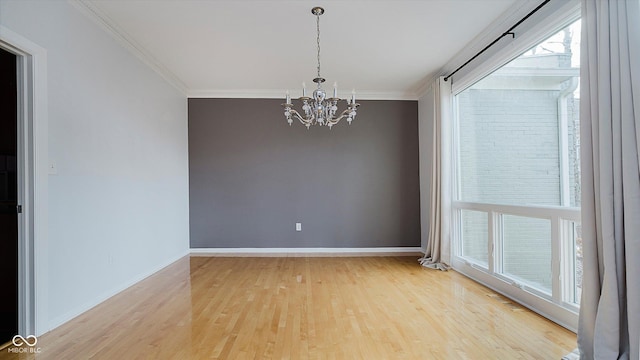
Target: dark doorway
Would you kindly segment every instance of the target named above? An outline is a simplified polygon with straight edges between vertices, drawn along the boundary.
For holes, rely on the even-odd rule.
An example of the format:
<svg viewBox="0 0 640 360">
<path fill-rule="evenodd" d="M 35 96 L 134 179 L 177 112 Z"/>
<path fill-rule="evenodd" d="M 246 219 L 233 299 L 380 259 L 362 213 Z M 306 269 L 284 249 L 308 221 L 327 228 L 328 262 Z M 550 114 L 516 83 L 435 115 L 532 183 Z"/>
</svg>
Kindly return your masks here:
<svg viewBox="0 0 640 360">
<path fill-rule="evenodd" d="M 16 55 L 0 49 L 0 255 L 0 269 L 2 289 L 0 299 L 0 345 L 10 341 L 14 335 L 18 334 L 18 216 L 17 141 L 17 78 Z"/>
</svg>

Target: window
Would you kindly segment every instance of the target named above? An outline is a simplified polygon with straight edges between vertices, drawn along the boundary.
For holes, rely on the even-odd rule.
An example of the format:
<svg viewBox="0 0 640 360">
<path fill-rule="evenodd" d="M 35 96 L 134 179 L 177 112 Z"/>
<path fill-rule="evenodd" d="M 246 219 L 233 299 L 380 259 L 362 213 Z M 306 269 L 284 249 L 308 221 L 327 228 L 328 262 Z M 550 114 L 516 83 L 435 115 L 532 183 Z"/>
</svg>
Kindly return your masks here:
<svg viewBox="0 0 640 360">
<path fill-rule="evenodd" d="M 502 247 L 502 274 L 520 282 L 525 283 L 550 295 L 552 290 L 551 224 L 549 219 L 542 219 L 502 214 L 502 231 L 498 232 L 502 235 L 501 243 Z"/>
<path fill-rule="evenodd" d="M 515 285 L 516 291 L 524 291 L 576 313 L 579 304 L 581 285 L 579 114 L 579 65 L 580 21 L 576 21 L 478 82 L 454 96 L 456 120 L 454 133 L 456 148 L 455 170 L 456 188 L 453 204 L 454 218 L 454 258 L 502 282 Z"/>
<path fill-rule="evenodd" d="M 482 266 L 487 267 L 488 265 L 488 250 L 487 246 L 488 226 L 488 214 L 485 212 L 466 210 L 461 210 L 461 241 L 462 247 L 461 255 L 468 259 L 476 262 Z"/>
</svg>

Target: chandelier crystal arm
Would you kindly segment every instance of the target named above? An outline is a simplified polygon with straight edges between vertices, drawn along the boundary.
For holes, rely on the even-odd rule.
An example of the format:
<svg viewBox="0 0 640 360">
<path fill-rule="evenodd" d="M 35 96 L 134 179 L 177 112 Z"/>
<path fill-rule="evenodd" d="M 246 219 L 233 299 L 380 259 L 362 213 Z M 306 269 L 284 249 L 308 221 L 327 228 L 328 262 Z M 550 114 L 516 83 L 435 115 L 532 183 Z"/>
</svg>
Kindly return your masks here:
<svg viewBox="0 0 640 360">
<path fill-rule="evenodd" d="M 296 118 L 300 123 L 304 125 L 308 128 L 310 128 L 310 126 L 315 124 L 315 119 L 313 115 L 313 112 L 309 111 L 305 112 L 304 116 L 299 113 L 299 112 L 292 108 L 293 104 L 289 103 L 281 104 L 285 109 L 284 114 L 290 126 L 291 126 Z"/>
<path fill-rule="evenodd" d="M 282 104 L 285 108 L 285 116 L 287 119 L 289 123 L 289 125 L 292 125 L 293 121 L 294 118 L 298 120 L 304 125 L 312 125 L 312 122 L 313 118 L 308 116 L 304 116 L 304 117 L 298 112 L 294 109 L 291 108 L 291 104 Z"/>
<path fill-rule="evenodd" d="M 361 104 L 355 103 L 352 107 L 352 105 L 341 113 L 337 118 L 334 118 L 330 120 L 328 125 L 332 126 L 336 124 L 341 120 L 345 118 L 346 118 L 348 123 L 350 124 L 353 119 L 354 119 L 356 115 L 357 107 Z"/>
</svg>

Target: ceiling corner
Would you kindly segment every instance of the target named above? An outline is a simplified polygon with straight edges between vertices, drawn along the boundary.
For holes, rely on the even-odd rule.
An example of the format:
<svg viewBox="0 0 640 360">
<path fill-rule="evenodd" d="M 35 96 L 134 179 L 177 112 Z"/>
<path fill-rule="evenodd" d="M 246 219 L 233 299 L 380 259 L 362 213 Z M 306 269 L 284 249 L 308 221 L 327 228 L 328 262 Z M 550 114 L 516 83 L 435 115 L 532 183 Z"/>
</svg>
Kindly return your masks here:
<svg viewBox="0 0 640 360">
<path fill-rule="evenodd" d="M 68 0 L 68 2 L 78 9 L 82 13 L 99 26 L 116 40 L 121 45 L 164 79 L 168 83 L 181 93 L 186 96 L 189 92 L 187 85 L 177 76 L 153 56 L 149 52 L 122 29 L 96 6 L 87 0 Z"/>
</svg>

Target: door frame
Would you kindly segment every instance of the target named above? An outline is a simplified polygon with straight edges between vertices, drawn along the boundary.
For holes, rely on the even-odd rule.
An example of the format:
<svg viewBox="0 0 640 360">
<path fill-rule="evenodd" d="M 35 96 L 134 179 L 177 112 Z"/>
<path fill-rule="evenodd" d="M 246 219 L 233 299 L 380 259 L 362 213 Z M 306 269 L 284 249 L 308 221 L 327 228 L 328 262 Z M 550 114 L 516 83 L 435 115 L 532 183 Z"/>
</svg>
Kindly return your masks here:
<svg viewBox="0 0 640 360">
<path fill-rule="evenodd" d="M 47 55 L 45 49 L 0 24 L 0 48 L 17 55 L 18 99 L 17 115 L 18 127 L 18 204 L 22 205 L 22 213 L 18 215 L 18 274 L 19 286 L 18 291 L 19 313 L 18 317 L 20 336 L 40 335 L 50 330 L 47 311 L 48 297 L 47 271 L 48 267 L 47 249 L 48 231 L 48 113 L 47 90 Z"/>
</svg>

